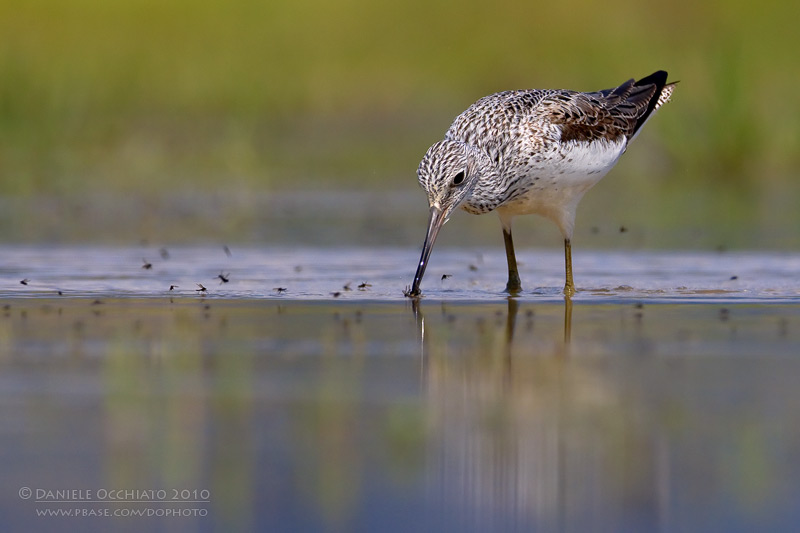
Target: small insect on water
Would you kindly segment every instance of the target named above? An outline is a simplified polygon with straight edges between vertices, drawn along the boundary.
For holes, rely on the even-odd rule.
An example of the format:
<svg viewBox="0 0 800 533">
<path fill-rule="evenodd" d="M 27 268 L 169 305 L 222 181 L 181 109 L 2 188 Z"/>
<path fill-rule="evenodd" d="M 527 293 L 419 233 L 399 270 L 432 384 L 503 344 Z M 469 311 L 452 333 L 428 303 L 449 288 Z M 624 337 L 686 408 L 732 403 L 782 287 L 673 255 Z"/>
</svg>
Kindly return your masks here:
<svg viewBox="0 0 800 533">
<path fill-rule="evenodd" d="M 176 285 L 170 285 L 169 290 L 170 291 L 175 291 L 173 290 L 179 287 Z"/>
<path fill-rule="evenodd" d="M 20 284 L 27 286 L 30 280 L 26 278 L 22 280 L 21 279 Z"/>
<path fill-rule="evenodd" d="M 363 291 L 370 287 L 372 287 L 372 285 L 366 282 L 364 282 L 358 285 L 358 289 Z"/>
<path fill-rule="evenodd" d="M 142 259 L 143 263 L 142 268 L 148 270 L 152 269 L 152 267 L 153 265 L 144 258 Z"/>
<path fill-rule="evenodd" d="M 229 276 L 230 278 L 230 273 L 224 274 L 226 273 L 221 272 L 215 277 L 221 280 L 220 284 L 224 283 L 228 283 L 230 281 Z"/>
<path fill-rule="evenodd" d="M 281 294 L 287 292 L 288 289 L 284 287 L 276 287 L 272 289 L 279 294 Z"/>
<path fill-rule="evenodd" d="M 205 293 L 207 292 L 207 288 L 202 285 L 203 284 L 197 283 L 198 289 L 195 289 L 196 292 Z"/>
</svg>

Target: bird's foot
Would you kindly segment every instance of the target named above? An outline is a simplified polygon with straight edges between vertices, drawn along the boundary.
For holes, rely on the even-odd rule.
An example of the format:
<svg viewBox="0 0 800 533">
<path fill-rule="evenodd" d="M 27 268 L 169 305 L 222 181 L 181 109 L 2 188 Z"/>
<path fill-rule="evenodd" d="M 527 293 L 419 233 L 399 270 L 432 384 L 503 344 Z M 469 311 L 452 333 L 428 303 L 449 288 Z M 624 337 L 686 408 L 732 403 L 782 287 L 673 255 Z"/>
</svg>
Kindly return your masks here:
<svg viewBox="0 0 800 533">
<path fill-rule="evenodd" d="M 505 292 L 513 296 L 519 294 L 522 290 L 521 281 L 519 276 L 515 268 L 509 268 L 509 275 L 506 287 L 504 291 Z"/>
<path fill-rule="evenodd" d="M 522 292 L 522 288 L 519 282 L 514 284 L 510 280 L 505 287 L 504 292 L 512 296 L 515 296 Z"/>
</svg>

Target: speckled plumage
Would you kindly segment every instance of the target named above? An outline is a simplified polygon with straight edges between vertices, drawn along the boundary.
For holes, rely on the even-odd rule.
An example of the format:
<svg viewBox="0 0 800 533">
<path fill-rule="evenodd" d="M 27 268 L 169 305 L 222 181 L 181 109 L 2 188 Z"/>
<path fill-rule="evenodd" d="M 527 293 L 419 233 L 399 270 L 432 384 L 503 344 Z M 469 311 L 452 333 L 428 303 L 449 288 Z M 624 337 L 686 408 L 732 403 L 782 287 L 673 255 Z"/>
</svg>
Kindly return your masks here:
<svg viewBox="0 0 800 533">
<path fill-rule="evenodd" d="M 565 90 L 522 90 L 501 92 L 481 98 L 456 118 L 442 140 L 430 147 L 418 167 L 419 182 L 426 191 L 431 209 L 431 219 L 422 258 L 410 293 L 419 295 L 419 284 L 438 230 L 448 219 L 453 210 L 460 207 L 473 214 L 496 211 L 501 218 L 509 260 L 509 292 L 519 292 L 519 281 L 513 284 L 516 268 L 511 240 L 511 218 L 521 214 L 540 214 L 556 223 L 564 236 L 568 251 L 573 231 L 576 208 L 583 195 L 611 169 L 652 113 L 669 100 L 675 83 L 667 84 L 667 72 L 659 71 L 638 81 L 629 80 L 616 88 L 587 93 Z M 567 285 L 571 285 L 571 254 L 567 259 Z"/>
</svg>

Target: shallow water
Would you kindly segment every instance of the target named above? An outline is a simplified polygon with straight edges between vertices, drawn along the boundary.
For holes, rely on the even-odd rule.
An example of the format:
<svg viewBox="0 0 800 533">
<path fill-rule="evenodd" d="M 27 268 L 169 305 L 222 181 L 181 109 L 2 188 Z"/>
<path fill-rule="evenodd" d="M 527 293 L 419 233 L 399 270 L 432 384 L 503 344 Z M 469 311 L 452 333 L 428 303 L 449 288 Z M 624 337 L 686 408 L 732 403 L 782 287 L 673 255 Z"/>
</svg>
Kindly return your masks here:
<svg viewBox="0 0 800 533">
<path fill-rule="evenodd" d="M 208 290 L 199 292 L 208 297 L 245 298 L 278 298 L 286 300 L 311 300 L 338 298 L 350 300 L 403 300 L 403 288 L 411 283 L 420 252 L 414 248 L 297 248 L 281 247 L 243 248 L 221 246 L 211 247 L 90 247 L 0 246 L 0 297 L 38 297 L 59 294 L 69 296 L 197 296 L 201 284 Z M 574 301 L 605 301 L 643 299 L 654 301 L 800 301 L 800 253 L 736 252 L 612 251 L 578 250 L 573 252 L 575 280 L 579 292 Z M 435 250 L 421 288 L 427 299 L 502 301 L 507 271 L 502 249 L 442 249 Z M 524 288 L 521 299 L 560 301 L 563 284 L 563 252 L 527 249 L 518 253 L 519 268 Z"/>
<path fill-rule="evenodd" d="M 510 301 L 500 292 L 505 282 L 502 250 L 437 249 L 423 286 L 425 297 L 416 304 L 402 296 L 418 258 L 416 249 L 275 248 L 169 247 L 165 258 L 156 247 L 3 247 L 0 252 L 0 467 L 3 474 L 0 521 L 2 531 L 79 529 L 96 531 L 162 529 L 305 531 L 532 530 L 554 531 L 795 530 L 800 521 L 800 432 L 795 419 L 800 399 L 800 294 L 796 280 L 800 254 L 675 253 L 575 251 L 575 275 L 580 292 L 569 307 L 560 295 L 562 259 L 558 252 L 532 250 L 520 254 L 524 294 Z M 166 492 L 152 501 L 137 493 L 121 501 L 108 501 L 112 489 Z M 36 514 L 47 509 L 112 516 L 43 517 Z M 190 516 L 113 516 L 138 511 L 179 511 Z M 50 502 L 47 491 L 82 489 Z"/>
</svg>

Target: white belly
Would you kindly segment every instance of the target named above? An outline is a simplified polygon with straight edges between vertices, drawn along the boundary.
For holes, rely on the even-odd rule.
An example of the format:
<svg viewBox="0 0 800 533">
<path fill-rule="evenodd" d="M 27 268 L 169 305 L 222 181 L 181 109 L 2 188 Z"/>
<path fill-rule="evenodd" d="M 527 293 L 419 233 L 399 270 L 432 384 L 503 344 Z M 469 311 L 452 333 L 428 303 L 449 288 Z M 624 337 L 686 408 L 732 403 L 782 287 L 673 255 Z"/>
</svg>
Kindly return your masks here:
<svg viewBox="0 0 800 533">
<path fill-rule="evenodd" d="M 509 200 L 497 208 L 501 219 L 509 219 L 515 215 L 528 214 L 536 214 L 546 217 L 557 224 L 566 238 L 571 238 L 577 206 L 585 192 L 601 180 L 615 164 L 625 149 L 627 143 L 623 136 L 616 141 L 599 140 L 591 143 L 572 141 L 558 147 L 548 154 L 531 158 L 528 165 L 516 177 Z"/>
</svg>

